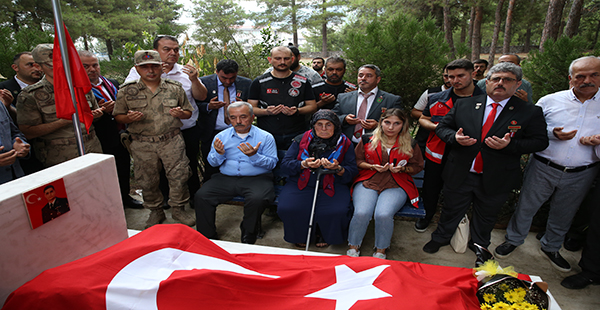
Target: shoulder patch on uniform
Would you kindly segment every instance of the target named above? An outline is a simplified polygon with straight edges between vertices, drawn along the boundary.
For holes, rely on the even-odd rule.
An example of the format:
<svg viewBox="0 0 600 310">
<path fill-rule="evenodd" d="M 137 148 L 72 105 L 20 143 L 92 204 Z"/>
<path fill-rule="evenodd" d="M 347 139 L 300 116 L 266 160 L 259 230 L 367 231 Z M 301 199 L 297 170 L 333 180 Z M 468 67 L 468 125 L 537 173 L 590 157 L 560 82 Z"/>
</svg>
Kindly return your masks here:
<svg viewBox="0 0 600 310">
<path fill-rule="evenodd" d="M 136 83 L 140 80 L 138 79 L 133 80 L 127 81 L 120 85 L 120 88 L 122 88 L 128 85 L 131 85 Z"/>
<path fill-rule="evenodd" d="M 259 83 L 263 83 L 271 80 L 274 78 L 271 76 L 264 78 L 259 80 Z"/>
<path fill-rule="evenodd" d="M 320 87 L 321 86 L 325 84 L 325 82 L 320 82 L 318 83 L 317 83 L 313 85 L 312 84 L 312 88 Z"/>
<path fill-rule="evenodd" d="M 50 98 L 50 94 L 44 89 L 38 89 L 34 92 L 34 96 L 36 100 L 41 101 L 45 101 L 49 99 Z"/>
<path fill-rule="evenodd" d="M 295 80 L 301 81 L 301 82 L 305 83 L 307 80 L 307 78 L 301 75 L 297 74 L 295 74 L 293 78 Z"/>
<path fill-rule="evenodd" d="M 167 83 L 169 83 L 181 86 L 183 84 L 177 81 L 166 78 L 166 79 L 163 80 Z"/>
</svg>

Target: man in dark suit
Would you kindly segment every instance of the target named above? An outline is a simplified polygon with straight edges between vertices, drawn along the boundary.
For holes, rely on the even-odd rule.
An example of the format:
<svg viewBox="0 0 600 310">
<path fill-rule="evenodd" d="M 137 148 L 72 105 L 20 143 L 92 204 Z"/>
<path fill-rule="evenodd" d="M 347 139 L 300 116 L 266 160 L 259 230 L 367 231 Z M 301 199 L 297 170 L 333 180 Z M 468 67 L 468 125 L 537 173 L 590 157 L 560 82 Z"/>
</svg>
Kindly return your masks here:
<svg viewBox="0 0 600 310">
<path fill-rule="evenodd" d="M 521 85 L 522 73 L 521 68 L 511 63 L 501 63 L 490 69 L 487 76 L 486 89 L 487 94 L 458 100 L 448 114 L 444 117 L 434 131 L 451 148 L 442 176 L 444 180 L 444 208 L 436 231 L 432 233 L 432 240 L 422 248 L 426 253 L 436 253 L 440 247 L 449 243 L 459 223 L 473 202 L 473 216 L 471 222 L 469 248 L 475 252 L 477 257 L 476 266 L 489 259 L 493 259 L 493 255 L 487 249 L 490 243 L 490 236 L 500 210 L 511 190 L 519 186 L 521 177 L 520 160 L 521 155 L 542 150 L 548 146 L 548 137 L 546 131 L 546 123 L 541 109 L 513 96 L 516 90 Z"/>
<path fill-rule="evenodd" d="M 389 108 L 401 108 L 401 97 L 379 90 L 378 85 L 381 80 L 381 70 L 375 65 L 371 64 L 367 64 L 360 67 L 358 73 L 358 78 L 359 90 L 356 92 L 343 93 L 338 95 L 338 101 L 333 110 L 338 116 L 342 124 L 342 130 L 344 134 L 352 140 L 355 145 L 360 141 L 362 135 L 370 135 L 377 126 L 382 112 Z"/>
<path fill-rule="evenodd" d="M 16 99 L 22 88 L 37 83 L 42 77 L 42 72 L 38 66 L 34 62 L 31 52 L 23 52 L 14 56 L 13 60 L 12 69 L 16 72 L 15 76 L 5 81 L 0 83 L 0 98 L 7 108 L 13 119 L 13 121 L 16 121 L 16 109 L 11 105 L 15 99 Z"/>
<path fill-rule="evenodd" d="M 229 59 L 224 59 L 219 62 L 216 67 L 216 73 L 208 76 L 201 77 L 200 79 L 207 89 L 207 100 L 198 103 L 200 116 L 199 124 L 201 126 L 201 148 L 204 167 L 203 182 L 208 181 L 213 174 L 219 172 L 219 167 L 212 167 L 207 161 L 207 157 L 216 134 L 225 129 L 231 127 L 225 113 L 227 107 L 231 102 L 240 101 L 247 101 L 250 85 L 253 81 L 248 78 L 238 76 L 238 71 L 239 67 L 236 61 Z M 227 88 L 228 92 L 224 92 Z"/>
<path fill-rule="evenodd" d="M 49 185 L 44 188 L 44 194 L 48 202 L 41 210 L 43 223 L 45 223 L 69 211 L 70 211 L 68 200 L 67 198 L 55 197 L 55 189 L 53 185 Z"/>
<path fill-rule="evenodd" d="M 125 126 L 116 122 L 112 114 L 116 98 L 116 95 L 119 84 L 116 80 L 106 78 L 101 75 L 101 71 L 98 59 L 94 54 L 88 51 L 82 50 L 77 52 L 92 84 L 92 90 L 100 107 L 104 108 L 102 117 L 95 121 L 94 125 L 104 153 L 114 155 L 123 204 L 125 207 L 136 208 L 143 208 L 142 202 L 134 199 L 129 195 L 130 189 L 130 156 L 128 151 L 122 144 L 120 140 L 120 130 L 125 130 Z"/>
</svg>

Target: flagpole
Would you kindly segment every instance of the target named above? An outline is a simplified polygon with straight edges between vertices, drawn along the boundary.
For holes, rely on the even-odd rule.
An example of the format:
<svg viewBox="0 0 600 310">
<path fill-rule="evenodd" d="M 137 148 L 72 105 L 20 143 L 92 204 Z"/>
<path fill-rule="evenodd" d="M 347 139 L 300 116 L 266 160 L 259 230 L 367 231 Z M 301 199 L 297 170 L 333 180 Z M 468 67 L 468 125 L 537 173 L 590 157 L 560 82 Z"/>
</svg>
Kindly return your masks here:
<svg viewBox="0 0 600 310">
<path fill-rule="evenodd" d="M 61 9 L 59 0 L 52 0 L 52 4 L 54 13 L 55 29 L 55 34 L 58 38 L 63 66 L 65 70 L 65 74 L 75 112 L 72 116 L 73 125 L 75 133 L 75 137 L 79 154 L 81 156 L 85 154 L 83 144 L 83 140 L 80 122 L 78 114 L 78 109 L 73 84 L 68 52 Z"/>
</svg>

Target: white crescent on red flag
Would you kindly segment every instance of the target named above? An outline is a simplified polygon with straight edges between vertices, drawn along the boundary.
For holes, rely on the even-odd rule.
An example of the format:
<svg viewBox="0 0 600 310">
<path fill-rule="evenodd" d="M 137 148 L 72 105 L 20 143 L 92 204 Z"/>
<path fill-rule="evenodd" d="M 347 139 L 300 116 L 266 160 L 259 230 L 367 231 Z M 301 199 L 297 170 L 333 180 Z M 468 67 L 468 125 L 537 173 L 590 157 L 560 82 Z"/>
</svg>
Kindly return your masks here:
<svg viewBox="0 0 600 310">
<path fill-rule="evenodd" d="M 230 254 L 188 226 L 175 224 L 154 226 L 114 246 L 84 258 L 46 271 L 11 294 L 2 309 L 130 309 L 159 310 L 181 309 L 304 309 L 356 310 L 361 309 L 480 309 L 475 295 L 477 282 L 470 269 L 385 260 L 369 257 L 282 255 L 258 254 Z"/>
</svg>

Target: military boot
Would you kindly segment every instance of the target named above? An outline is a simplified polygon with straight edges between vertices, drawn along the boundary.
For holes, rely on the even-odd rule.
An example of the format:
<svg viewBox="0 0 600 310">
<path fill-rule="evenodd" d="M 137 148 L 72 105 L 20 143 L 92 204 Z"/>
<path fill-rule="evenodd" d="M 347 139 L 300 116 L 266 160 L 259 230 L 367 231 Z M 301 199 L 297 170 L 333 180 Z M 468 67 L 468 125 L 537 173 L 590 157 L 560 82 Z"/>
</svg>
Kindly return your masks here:
<svg viewBox="0 0 600 310">
<path fill-rule="evenodd" d="M 196 223 L 194 217 L 189 214 L 184 210 L 184 206 L 179 206 L 177 207 L 173 207 L 172 210 L 172 217 L 174 220 L 182 223 L 189 226 L 194 226 Z"/>
<path fill-rule="evenodd" d="M 165 211 L 160 208 L 156 209 L 151 210 L 150 216 L 146 222 L 146 227 L 144 228 L 148 228 L 157 224 L 161 224 L 165 219 L 166 221 L 166 216 L 164 212 Z"/>
</svg>

